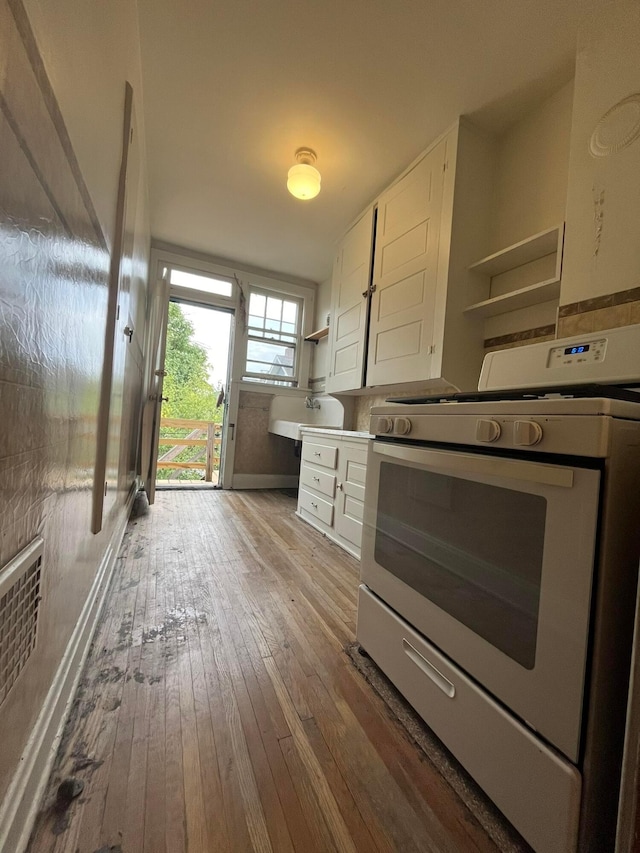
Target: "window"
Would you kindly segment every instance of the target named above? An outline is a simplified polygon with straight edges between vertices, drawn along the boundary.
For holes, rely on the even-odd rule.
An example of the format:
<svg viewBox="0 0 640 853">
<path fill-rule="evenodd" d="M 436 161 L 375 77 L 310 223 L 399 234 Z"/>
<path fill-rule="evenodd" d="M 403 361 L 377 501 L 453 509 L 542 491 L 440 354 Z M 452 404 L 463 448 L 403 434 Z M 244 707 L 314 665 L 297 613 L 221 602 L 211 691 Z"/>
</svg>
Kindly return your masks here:
<svg viewBox="0 0 640 853">
<path fill-rule="evenodd" d="M 228 297 L 232 297 L 232 284 L 231 280 L 190 272 L 174 268 L 171 268 L 170 277 L 170 284 L 174 286 L 197 290 L 203 293 Z"/>
<path fill-rule="evenodd" d="M 293 298 L 285 298 L 271 292 L 250 288 L 247 323 L 247 355 L 244 379 L 278 385 L 298 386 L 298 355 L 301 336 L 301 321 L 302 317 L 301 302 Z"/>
</svg>

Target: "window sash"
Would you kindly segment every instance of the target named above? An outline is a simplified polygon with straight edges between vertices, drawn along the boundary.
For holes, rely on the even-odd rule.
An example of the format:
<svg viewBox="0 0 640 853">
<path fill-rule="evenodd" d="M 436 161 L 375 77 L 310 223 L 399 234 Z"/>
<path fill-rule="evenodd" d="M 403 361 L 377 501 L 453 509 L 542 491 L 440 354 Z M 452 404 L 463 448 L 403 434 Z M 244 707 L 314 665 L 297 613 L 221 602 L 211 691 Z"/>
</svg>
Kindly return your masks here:
<svg viewBox="0 0 640 853">
<path fill-rule="evenodd" d="M 302 339 L 303 300 L 275 291 L 250 287 L 247 303 L 247 348 L 243 378 L 256 380 L 265 384 L 298 385 L 300 343 Z M 254 304 L 254 309 L 259 307 L 262 313 L 251 313 L 251 299 L 254 294 L 264 299 L 262 306 Z M 275 360 L 280 352 L 289 350 L 291 363 L 278 364 Z M 296 310 L 296 324 L 290 322 L 290 310 L 285 303 L 294 303 Z M 256 370 L 257 365 L 264 365 L 274 370 L 281 369 L 284 373 Z M 256 353 L 256 347 L 251 347 L 252 342 L 264 351 Z M 269 329 L 269 325 L 278 327 Z M 268 355 L 274 353 L 271 360 Z M 275 302 L 280 303 L 279 309 Z"/>
</svg>

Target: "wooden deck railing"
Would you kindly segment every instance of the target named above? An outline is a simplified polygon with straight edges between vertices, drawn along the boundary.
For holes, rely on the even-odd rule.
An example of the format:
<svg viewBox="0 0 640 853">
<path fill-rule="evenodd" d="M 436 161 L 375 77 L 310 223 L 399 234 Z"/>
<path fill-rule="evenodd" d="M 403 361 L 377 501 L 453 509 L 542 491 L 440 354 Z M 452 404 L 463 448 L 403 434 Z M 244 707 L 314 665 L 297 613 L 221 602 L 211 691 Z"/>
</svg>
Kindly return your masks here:
<svg viewBox="0 0 640 853">
<path fill-rule="evenodd" d="M 213 471 L 219 469 L 222 424 L 209 421 L 179 418 L 164 418 L 160 419 L 160 434 L 159 445 L 164 446 L 171 445 L 171 449 L 158 457 L 157 469 L 204 470 L 206 482 L 212 482 Z M 163 427 L 187 429 L 191 431 L 185 437 L 163 436 L 162 432 Z M 195 454 L 186 460 L 176 461 L 176 457 L 189 447 L 195 448 Z"/>
</svg>

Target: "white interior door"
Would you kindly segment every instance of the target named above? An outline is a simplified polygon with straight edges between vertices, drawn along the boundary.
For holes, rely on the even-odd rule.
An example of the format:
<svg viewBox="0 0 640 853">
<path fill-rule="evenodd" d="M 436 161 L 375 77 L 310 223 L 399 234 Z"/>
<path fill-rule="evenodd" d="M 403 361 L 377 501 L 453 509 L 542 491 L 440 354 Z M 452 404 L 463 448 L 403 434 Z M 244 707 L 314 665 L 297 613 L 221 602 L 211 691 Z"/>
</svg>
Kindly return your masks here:
<svg viewBox="0 0 640 853">
<path fill-rule="evenodd" d="M 332 298 L 328 372 L 326 382 L 326 391 L 332 393 L 358 389 L 363 386 L 366 337 L 372 252 L 374 211 L 371 207 L 365 214 L 349 231 L 339 246 L 334 262 L 332 285 Z"/>
<path fill-rule="evenodd" d="M 146 386 L 148 390 L 143 411 L 142 428 L 141 472 L 144 482 L 144 487 L 150 504 L 154 504 L 163 387 L 169 295 L 168 277 L 164 275 L 157 279 L 156 287 L 151 297 L 149 325 L 148 375 Z"/>
<path fill-rule="evenodd" d="M 444 140 L 427 154 L 413 169 L 381 196 L 378 206 L 374 260 L 374 280 L 371 310 L 366 379 L 366 386 L 429 379 L 434 329 L 434 315 L 446 144 Z"/>
</svg>

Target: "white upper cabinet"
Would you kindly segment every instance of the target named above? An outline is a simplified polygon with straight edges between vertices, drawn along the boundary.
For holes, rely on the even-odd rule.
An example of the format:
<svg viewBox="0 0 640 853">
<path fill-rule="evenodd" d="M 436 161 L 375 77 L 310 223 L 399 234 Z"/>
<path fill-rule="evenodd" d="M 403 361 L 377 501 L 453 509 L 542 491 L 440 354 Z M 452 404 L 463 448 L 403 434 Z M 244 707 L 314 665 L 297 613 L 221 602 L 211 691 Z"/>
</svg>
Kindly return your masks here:
<svg viewBox="0 0 640 853">
<path fill-rule="evenodd" d="M 374 275 L 372 292 L 366 382 L 368 386 L 421 380 L 431 375 L 430 363 L 433 346 L 435 305 L 446 149 L 446 141 L 442 141 L 402 178 L 379 198 L 374 258 Z"/>
<path fill-rule="evenodd" d="M 441 137 L 380 196 L 375 206 L 377 219 L 372 208 L 348 231 L 336 254 L 332 284 L 331 354 L 326 386 L 327 392 L 361 391 L 365 388 L 387 390 L 389 386 L 402 386 L 406 389 L 458 387 L 463 390 L 476 389 L 483 352 L 482 325 L 463 313 L 470 303 L 470 265 L 482 255 L 487 239 L 493 156 L 489 138 L 461 119 Z"/>
<path fill-rule="evenodd" d="M 363 378 L 367 319 L 368 313 L 368 294 L 370 283 L 374 213 L 374 208 L 370 207 L 341 241 L 335 256 L 332 283 L 332 305 L 331 309 L 329 366 L 326 381 L 326 391 L 332 393 L 360 388 L 363 384 Z"/>
</svg>

